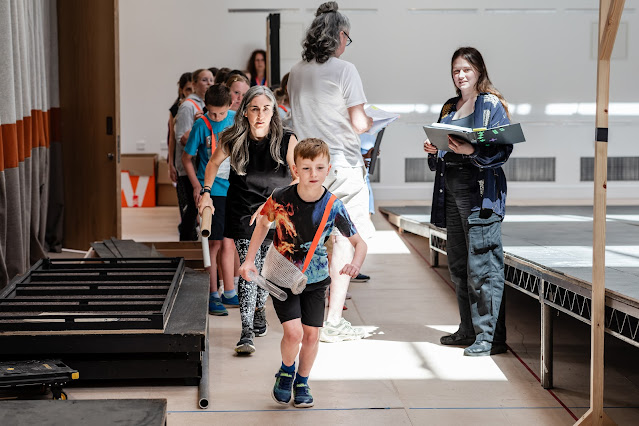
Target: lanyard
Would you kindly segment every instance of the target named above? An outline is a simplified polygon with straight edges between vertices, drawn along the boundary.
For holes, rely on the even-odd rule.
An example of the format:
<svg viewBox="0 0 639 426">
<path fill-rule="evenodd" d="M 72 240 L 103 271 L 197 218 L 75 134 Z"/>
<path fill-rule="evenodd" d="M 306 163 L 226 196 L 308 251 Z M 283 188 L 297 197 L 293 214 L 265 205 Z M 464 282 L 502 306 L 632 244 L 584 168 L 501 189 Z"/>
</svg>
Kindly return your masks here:
<svg viewBox="0 0 639 426">
<path fill-rule="evenodd" d="M 202 110 L 198 104 L 192 99 L 188 98 L 190 99 L 186 99 L 186 101 L 190 101 L 196 108 L 198 112 L 202 112 Z"/>
</svg>

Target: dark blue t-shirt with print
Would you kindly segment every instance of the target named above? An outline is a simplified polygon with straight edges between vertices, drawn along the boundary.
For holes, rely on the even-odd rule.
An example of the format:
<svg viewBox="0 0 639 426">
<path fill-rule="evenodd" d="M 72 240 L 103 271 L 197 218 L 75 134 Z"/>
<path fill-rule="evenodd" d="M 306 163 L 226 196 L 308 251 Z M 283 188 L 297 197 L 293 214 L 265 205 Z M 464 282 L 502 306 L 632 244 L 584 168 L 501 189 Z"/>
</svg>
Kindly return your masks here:
<svg viewBox="0 0 639 426">
<path fill-rule="evenodd" d="M 301 270 L 324 213 L 327 204 L 332 194 L 327 189 L 319 200 L 312 202 L 307 202 L 301 199 L 297 191 L 297 185 L 292 185 L 287 187 L 276 189 L 266 202 L 261 212 L 262 216 L 266 214 L 270 222 L 275 222 L 276 230 L 273 240 L 273 244 L 278 251 Z M 327 251 L 324 243 L 335 227 L 346 237 L 350 237 L 357 233 L 356 229 L 350 218 L 344 204 L 337 198 L 334 202 L 309 266 L 305 272 L 309 284 L 323 281 L 329 276 Z"/>
</svg>

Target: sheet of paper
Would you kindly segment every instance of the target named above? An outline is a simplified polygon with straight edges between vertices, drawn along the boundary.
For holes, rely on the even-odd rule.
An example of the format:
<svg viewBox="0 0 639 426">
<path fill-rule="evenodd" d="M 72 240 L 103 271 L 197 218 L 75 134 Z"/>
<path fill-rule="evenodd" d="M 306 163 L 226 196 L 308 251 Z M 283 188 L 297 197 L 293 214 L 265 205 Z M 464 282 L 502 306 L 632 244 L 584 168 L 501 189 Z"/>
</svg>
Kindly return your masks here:
<svg viewBox="0 0 639 426">
<path fill-rule="evenodd" d="M 366 133 L 373 135 L 377 133 L 381 130 L 400 117 L 399 114 L 390 113 L 379 108 L 373 105 L 369 105 L 365 110 L 366 115 L 373 119 L 373 124 L 371 128 Z"/>
<path fill-rule="evenodd" d="M 458 126 L 450 124 L 440 123 L 435 122 L 430 125 L 430 127 L 431 127 L 454 130 L 459 131 L 467 131 L 469 132 L 473 130 L 470 128 Z"/>
</svg>

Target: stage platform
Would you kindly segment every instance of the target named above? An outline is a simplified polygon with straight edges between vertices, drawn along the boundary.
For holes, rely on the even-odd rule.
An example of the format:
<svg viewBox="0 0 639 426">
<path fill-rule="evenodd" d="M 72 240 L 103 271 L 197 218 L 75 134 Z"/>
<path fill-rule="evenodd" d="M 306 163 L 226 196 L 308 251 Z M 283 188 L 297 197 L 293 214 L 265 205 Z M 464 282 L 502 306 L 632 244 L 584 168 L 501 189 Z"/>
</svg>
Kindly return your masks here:
<svg viewBox="0 0 639 426">
<path fill-rule="evenodd" d="M 0 411 L 0 424 L 5 425 L 71 426 L 108 426 L 112 425 L 127 426 L 165 426 L 167 422 L 167 401 L 163 399 L 112 399 L 110 400 L 86 400 L 64 401 L 36 400 L 14 401 L 3 401 Z"/>
<path fill-rule="evenodd" d="M 542 385 L 547 388 L 552 387 L 552 310 L 557 309 L 585 322 L 590 323 L 591 307 L 592 252 L 592 206 L 570 206 L 518 207 L 508 207 L 502 230 L 505 258 L 506 283 L 532 297 L 539 299 L 542 311 L 542 348 L 543 357 L 548 365 L 542 366 Z M 635 206 L 608 206 L 607 211 L 606 258 L 606 332 L 639 347 L 639 209 Z M 389 221 L 403 231 L 407 231 L 430 239 L 431 263 L 437 267 L 439 253 L 445 254 L 446 230 L 430 225 L 430 206 L 404 206 L 400 207 L 380 207 L 378 211 L 387 216 Z"/>
</svg>

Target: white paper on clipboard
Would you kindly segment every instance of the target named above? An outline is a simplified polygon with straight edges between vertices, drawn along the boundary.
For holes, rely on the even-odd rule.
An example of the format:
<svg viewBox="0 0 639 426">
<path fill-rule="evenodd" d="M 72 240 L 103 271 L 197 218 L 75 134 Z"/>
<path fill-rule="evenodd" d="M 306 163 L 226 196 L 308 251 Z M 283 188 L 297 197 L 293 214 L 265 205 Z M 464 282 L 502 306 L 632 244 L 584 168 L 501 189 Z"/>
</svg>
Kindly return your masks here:
<svg viewBox="0 0 639 426">
<path fill-rule="evenodd" d="M 391 113 L 383 110 L 373 105 L 369 105 L 365 110 L 366 115 L 373 119 L 373 125 L 366 133 L 373 135 L 377 134 L 381 130 L 400 117 L 400 114 Z"/>
</svg>

